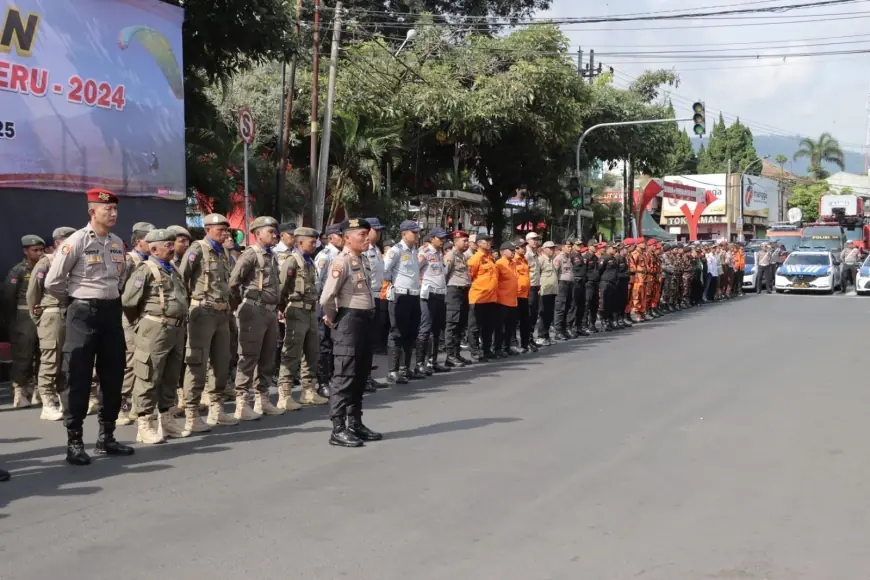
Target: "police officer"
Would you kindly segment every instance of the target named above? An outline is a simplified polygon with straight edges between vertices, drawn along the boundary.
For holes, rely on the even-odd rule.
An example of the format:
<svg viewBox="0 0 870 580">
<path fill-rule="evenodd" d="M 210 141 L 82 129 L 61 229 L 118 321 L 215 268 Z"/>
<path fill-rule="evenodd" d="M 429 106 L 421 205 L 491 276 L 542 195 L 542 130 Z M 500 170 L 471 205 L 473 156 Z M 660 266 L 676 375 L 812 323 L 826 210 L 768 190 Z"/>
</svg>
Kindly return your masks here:
<svg viewBox="0 0 870 580">
<path fill-rule="evenodd" d="M 566 333 L 569 338 L 579 336 L 590 336 L 589 332 L 584 325 L 584 320 L 586 316 L 586 304 L 585 300 L 587 276 L 587 259 L 583 256 L 586 248 L 580 240 L 574 242 L 570 260 L 571 260 L 573 279 L 573 290 L 570 308 L 567 319 L 567 329 Z"/>
<path fill-rule="evenodd" d="M 188 312 L 188 300 L 183 281 L 171 261 L 175 253 L 175 235 L 170 229 L 155 229 L 148 232 L 144 240 L 149 246 L 149 256 L 135 268 L 125 286 L 121 301 L 125 316 L 135 330 L 133 361 L 135 379 L 133 388 L 134 406 L 137 416 L 137 442 L 148 444 L 161 444 L 168 438 L 186 437 L 190 434 L 174 421 L 171 410 L 182 365 L 185 342 L 185 328 Z M 155 426 L 153 417 L 155 410 L 159 412 L 159 424 Z"/>
<path fill-rule="evenodd" d="M 469 292 L 471 281 L 468 269 L 466 252 L 469 244 L 469 234 L 461 230 L 455 230 L 452 234 L 453 246 L 445 255 L 445 277 L 447 286 L 446 301 L 446 344 L 447 356 L 445 364 L 448 368 L 461 368 L 473 362 L 461 356 L 461 342 L 467 328 L 469 312 Z"/>
<path fill-rule="evenodd" d="M 417 372 L 429 375 L 449 371 L 449 369 L 439 364 L 437 358 L 440 341 L 446 322 L 446 295 L 447 289 L 442 249 L 448 236 L 447 232 L 440 228 L 429 232 L 430 242 L 428 246 L 420 251 L 417 258 L 420 270 L 421 288 L 421 318 L 417 340 Z"/>
<path fill-rule="evenodd" d="M 617 326 L 621 328 L 632 326 L 627 309 L 630 290 L 630 276 L 627 259 L 628 249 L 627 240 L 623 240 L 616 254 L 616 258 L 618 266 L 617 284 L 616 288 L 615 317 Z"/>
<path fill-rule="evenodd" d="M 53 296 L 44 292 L 44 281 L 56 253 L 46 253 L 35 265 L 29 281 L 26 294 L 27 306 L 36 325 L 40 352 L 37 387 L 43 404 L 40 420 L 59 421 L 63 416 L 57 392 L 63 391 L 64 376 L 60 368 L 62 360 L 62 349 L 65 331 L 64 326 L 64 313 L 68 304 L 68 298 L 61 301 Z M 66 239 L 77 230 L 70 227 L 61 227 L 53 230 L 54 248 L 59 248 Z"/>
<path fill-rule="evenodd" d="M 135 450 L 117 442 L 114 435 L 120 404 L 125 361 L 120 294 L 123 282 L 125 262 L 122 239 L 110 232 L 117 220 L 118 198 L 108 190 L 93 189 L 87 192 L 89 224 L 66 239 L 53 261 L 45 279 L 44 290 L 59 300 L 71 299 L 66 315 L 66 334 L 63 349 L 63 368 L 67 377 L 68 399 L 64 411 L 64 420 L 68 438 L 66 461 L 75 465 L 87 465 L 91 461 L 84 448 L 82 425 L 87 412 L 89 395 L 95 362 L 103 397 L 99 416 L 100 430 L 95 452 L 109 455 L 131 455 Z"/>
<path fill-rule="evenodd" d="M 561 252 L 554 257 L 553 263 L 558 273 L 558 291 L 555 304 L 555 318 L 554 323 L 556 340 L 569 340 L 567 325 L 568 314 L 572 306 L 574 287 L 573 265 L 571 253 L 573 248 L 573 242 L 569 239 L 564 242 Z"/>
<path fill-rule="evenodd" d="M 601 272 L 600 255 L 606 246 L 606 243 L 601 243 L 593 247 L 593 240 L 590 240 L 589 246 L 583 256 L 586 262 L 587 268 L 587 273 L 585 297 L 585 314 L 583 322 L 583 327 L 591 333 L 595 333 L 599 332 L 596 324 L 599 308 L 599 284 L 601 276 Z"/>
<path fill-rule="evenodd" d="M 389 384 L 405 384 L 411 379 L 418 379 L 426 377 L 411 366 L 411 360 L 421 319 L 419 270 L 417 254 L 418 224 L 411 220 L 405 220 L 400 225 L 402 240 L 387 253 L 384 265 L 384 279 L 391 285 L 388 289 L 389 311 L 391 327 L 388 345 L 389 371 L 387 379 Z M 418 365 L 425 362 L 417 359 Z"/>
<path fill-rule="evenodd" d="M 606 331 L 612 331 L 619 327 L 615 320 L 618 309 L 617 291 L 619 271 L 619 264 L 613 246 L 606 246 L 605 252 L 601 258 L 601 266 L 600 287 L 603 306 L 604 327 Z"/>
<path fill-rule="evenodd" d="M 261 215 L 252 222 L 250 230 L 256 238 L 256 243 L 246 248 L 237 261 L 230 276 L 229 289 L 234 301 L 240 304 L 236 313 L 239 336 L 239 360 L 236 377 L 236 401 L 235 418 L 242 421 L 259 419 L 263 415 L 281 415 L 286 410 L 273 406 L 269 396 L 270 375 L 273 369 L 278 337 L 278 325 L 277 312 L 279 296 L 279 277 L 278 262 L 272 250 L 278 239 L 278 222 L 273 218 Z M 257 373 L 254 410 L 250 408 L 249 397 Z"/>
<path fill-rule="evenodd" d="M 278 228 L 280 240 L 274 248 L 274 251 L 279 262 L 279 266 L 283 264 L 284 260 L 294 251 L 296 245 L 295 242 L 295 236 L 296 224 L 292 222 L 280 224 Z"/>
<path fill-rule="evenodd" d="M 380 238 L 385 227 L 378 218 L 374 217 L 365 218 L 371 228 L 369 232 L 369 246 L 364 254 L 369 263 L 372 272 L 371 289 L 376 306 L 376 312 L 380 312 L 382 308 L 380 295 L 384 279 L 384 261 L 382 252 L 378 245 Z M 376 341 L 374 346 L 376 354 L 386 354 L 386 343 L 381 343 L 381 335 L 376 332 L 375 339 Z M 370 376 L 369 383 L 371 385 L 372 381 Z"/>
<path fill-rule="evenodd" d="M 192 244 L 183 258 L 179 272 L 190 297 L 189 321 L 185 357 L 186 364 L 184 386 L 185 430 L 189 433 L 210 431 L 209 425 L 236 425 L 239 420 L 225 412 L 223 399 L 229 379 L 230 345 L 230 320 L 232 309 L 229 286 L 230 266 L 228 254 L 223 245 L 229 225 L 228 219 L 219 214 L 209 214 L 204 219 L 206 237 Z M 205 389 L 209 399 L 208 425 L 202 423 L 199 414 L 199 402 Z M 207 380 L 207 370 L 210 362 L 214 375 L 214 384 Z"/>
<path fill-rule="evenodd" d="M 317 303 L 319 295 L 317 289 L 317 276 L 313 258 L 318 234 L 314 229 L 304 227 L 294 230 L 295 249 L 285 260 L 280 273 L 279 303 L 283 309 L 285 322 L 285 339 L 282 348 L 278 381 L 279 397 L 277 408 L 293 412 L 301 407 L 292 397 L 293 380 L 301 370 L 302 393 L 300 400 L 303 405 L 318 405 L 328 403 L 328 399 L 321 397 L 316 390 L 316 372 L 319 356 L 319 340 L 317 314 Z"/>
<path fill-rule="evenodd" d="M 525 235 L 526 242 L 525 253 L 525 257 L 529 267 L 530 286 L 529 295 L 529 320 L 532 328 L 536 325 L 540 308 L 540 293 L 541 289 L 540 270 L 539 259 L 540 261 L 540 249 L 541 239 L 539 235 L 533 231 Z M 535 345 L 534 340 L 530 340 L 530 345 Z"/>
<path fill-rule="evenodd" d="M 323 289 L 331 262 L 341 251 L 343 244 L 343 238 L 340 231 L 340 224 L 331 224 L 324 229 L 328 243 L 315 257 L 314 262 L 317 273 L 318 285 L 318 292 Z M 318 393 L 323 396 L 328 396 L 328 388 L 333 372 L 333 363 L 331 331 L 322 321 L 322 313 L 318 311 L 320 346 L 320 351 L 317 375 L 321 387 Z"/>
<path fill-rule="evenodd" d="M 346 220 L 340 225 L 345 248 L 332 262 L 320 299 L 324 324 L 331 329 L 335 347 L 335 372 L 330 389 L 330 417 L 334 428 L 329 441 L 331 445 L 346 447 L 361 447 L 367 441 L 380 441 L 384 436 L 367 428 L 362 421 L 363 394 L 371 366 L 373 354 L 374 303 L 371 293 L 371 281 L 367 262 L 362 255 L 368 246 L 369 224 L 363 219 L 356 218 Z"/>
<path fill-rule="evenodd" d="M 10 321 L 10 333 L 12 352 L 12 363 L 10 375 L 14 392 L 13 408 L 28 407 L 31 403 L 30 397 L 33 396 L 33 404 L 38 400 L 38 395 L 33 393 L 33 385 L 35 364 L 39 356 L 39 345 L 37 329 L 31 316 L 26 297 L 33 269 L 43 256 L 45 249 L 45 241 L 37 235 L 26 235 L 21 238 L 24 258 L 10 269 L 5 281 L 3 303 L 8 310 L 6 319 Z"/>
<path fill-rule="evenodd" d="M 176 236 L 174 246 L 174 253 L 172 257 L 171 262 L 176 268 L 180 267 L 183 258 L 192 241 L 192 237 L 189 231 L 184 227 L 177 225 L 172 225 L 166 228 Z"/>
</svg>

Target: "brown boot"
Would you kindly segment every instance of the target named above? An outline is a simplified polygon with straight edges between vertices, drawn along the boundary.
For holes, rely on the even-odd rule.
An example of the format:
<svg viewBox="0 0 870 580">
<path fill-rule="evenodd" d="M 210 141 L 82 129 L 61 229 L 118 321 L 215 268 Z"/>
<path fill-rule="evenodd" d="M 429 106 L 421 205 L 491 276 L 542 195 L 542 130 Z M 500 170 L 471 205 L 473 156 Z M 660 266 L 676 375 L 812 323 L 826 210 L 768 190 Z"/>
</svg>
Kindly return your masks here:
<svg viewBox="0 0 870 580">
<path fill-rule="evenodd" d="M 321 405 L 328 404 L 329 400 L 319 395 L 313 386 L 303 386 L 302 392 L 300 398 L 300 403 L 303 405 Z"/>
<path fill-rule="evenodd" d="M 234 415 L 235 419 L 241 421 L 251 421 L 260 419 L 262 415 L 254 412 L 248 402 L 247 396 L 243 395 L 236 396 L 236 407 Z"/>
<path fill-rule="evenodd" d="M 198 409 L 185 409 L 185 423 L 182 436 L 186 437 L 194 433 L 201 433 L 208 432 L 212 429 L 208 425 L 201 420 Z"/>
<path fill-rule="evenodd" d="M 279 407 L 277 407 L 271 403 L 269 393 L 256 392 L 255 396 L 254 413 L 262 415 L 283 415 L 286 410 Z"/>
<path fill-rule="evenodd" d="M 137 424 L 138 428 L 136 442 L 151 445 L 164 443 L 165 440 L 154 427 L 152 416 L 142 416 L 137 418 Z"/>
<path fill-rule="evenodd" d="M 32 405 L 28 395 L 26 388 L 23 386 L 13 383 L 13 408 L 26 408 Z"/>
<path fill-rule="evenodd" d="M 279 387 L 279 396 L 277 406 L 279 409 L 283 409 L 289 412 L 295 411 L 300 409 L 303 407 L 299 403 L 292 398 L 292 391 L 291 387 Z"/>
</svg>

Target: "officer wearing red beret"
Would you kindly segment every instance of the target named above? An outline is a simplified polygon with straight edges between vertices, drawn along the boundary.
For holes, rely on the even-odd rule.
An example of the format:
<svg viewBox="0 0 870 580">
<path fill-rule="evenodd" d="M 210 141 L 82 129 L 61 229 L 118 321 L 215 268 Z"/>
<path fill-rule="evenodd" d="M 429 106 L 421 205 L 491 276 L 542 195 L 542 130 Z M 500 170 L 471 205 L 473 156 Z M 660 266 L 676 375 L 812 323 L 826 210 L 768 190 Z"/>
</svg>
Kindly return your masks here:
<svg viewBox="0 0 870 580">
<path fill-rule="evenodd" d="M 121 320 L 122 316 L 120 294 L 124 282 L 125 260 L 123 240 L 110 232 L 117 222 L 118 197 L 106 189 L 91 189 L 87 194 L 90 223 L 67 238 L 53 261 L 45 279 L 44 290 L 60 300 L 70 299 L 66 317 L 66 335 L 63 366 L 68 380 L 68 402 L 64 406 L 64 419 L 68 437 L 66 461 L 74 465 L 86 465 L 91 462 L 83 443 L 83 421 L 87 413 L 91 382 L 95 363 L 103 397 L 103 403 L 99 413 L 99 434 L 95 449 L 97 453 L 111 455 L 132 455 L 134 449 L 116 442 L 114 433 L 121 402 L 121 391 L 125 362 L 125 343 Z"/>
</svg>

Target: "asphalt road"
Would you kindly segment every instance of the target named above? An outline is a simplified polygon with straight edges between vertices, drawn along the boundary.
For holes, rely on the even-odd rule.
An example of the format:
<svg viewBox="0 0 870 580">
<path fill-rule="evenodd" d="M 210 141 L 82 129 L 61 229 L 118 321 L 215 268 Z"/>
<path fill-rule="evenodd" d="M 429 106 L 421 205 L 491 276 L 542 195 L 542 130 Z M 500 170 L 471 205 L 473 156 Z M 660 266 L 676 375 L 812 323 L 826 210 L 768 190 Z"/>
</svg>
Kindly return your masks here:
<svg viewBox="0 0 870 580">
<path fill-rule="evenodd" d="M 441 580 L 739 579 L 828 580 L 870 578 L 868 487 L 870 480 L 870 390 L 866 385 L 866 331 L 870 302 L 861 298 L 764 295 L 684 312 L 628 331 L 550 348 L 545 354 L 470 369 L 368 397 L 366 422 L 388 434 L 384 441 L 356 451 L 328 447 L 328 425 L 322 410 L 307 410 L 157 447 L 141 449 L 130 459 L 100 459 L 86 469 L 64 465 L 62 427 L 37 421 L 37 411 L 0 412 L 0 462 L 15 473 L 12 482 L 0 485 L 0 577 L 4 580 L 186 578 Z M 95 440 L 96 420 L 86 423 L 89 442 Z M 119 429 L 121 438 L 134 438 L 133 427 Z"/>
</svg>

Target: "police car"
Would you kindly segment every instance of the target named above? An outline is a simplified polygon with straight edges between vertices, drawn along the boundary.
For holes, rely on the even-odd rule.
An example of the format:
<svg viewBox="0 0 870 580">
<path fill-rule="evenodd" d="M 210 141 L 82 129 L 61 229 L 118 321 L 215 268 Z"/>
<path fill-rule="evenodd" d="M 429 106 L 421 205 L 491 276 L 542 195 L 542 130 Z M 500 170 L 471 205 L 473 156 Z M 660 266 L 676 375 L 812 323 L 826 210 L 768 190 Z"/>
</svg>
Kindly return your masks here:
<svg viewBox="0 0 870 580">
<path fill-rule="evenodd" d="M 831 294 L 840 286 L 840 270 L 838 261 L 833 256 L 829 250 L 822 248 L 809 249 L 805 248 L 799 248 L 790 254 L 784 263 L 776 271 L 774 286 L 777 293 L 792 291 L 802 291 L 821 292 Z"/>
<path fill-rule="evenodd" d="M 750 290 L 756 292 L 760 292 L 761 277 L 756 264 L 756 249 L 751 249 L 748 246 L 745 251 L 745 260 L 744 275 L 742 284 L 743 290 Z"/>
<path fill-rule="evenodd" d="M 855 282 L 857 294 L 860 295 L 870 295 L 870 256 L 863 262 L 856 274 L 856 278 Z"/>
</svg>

